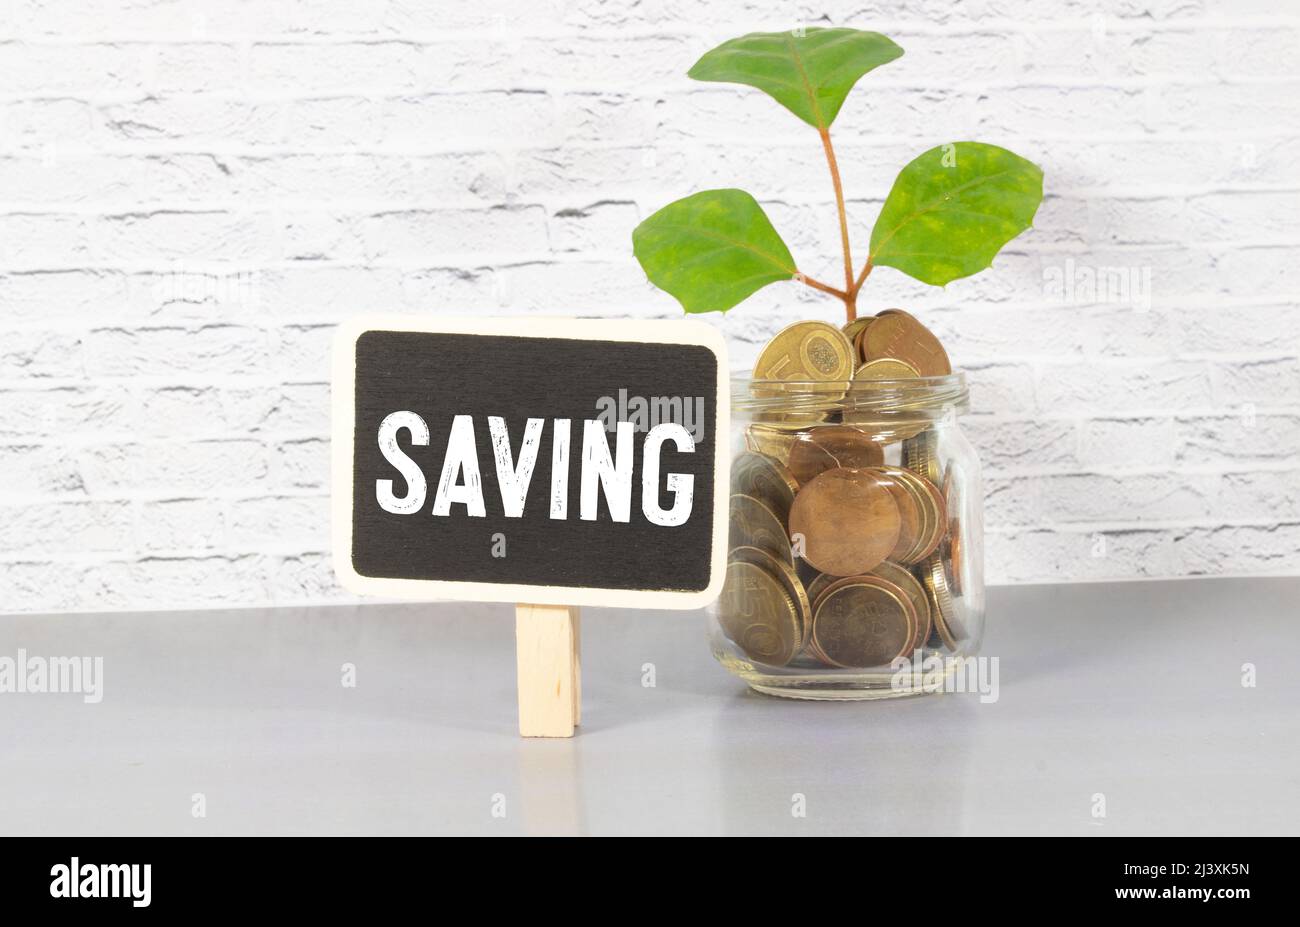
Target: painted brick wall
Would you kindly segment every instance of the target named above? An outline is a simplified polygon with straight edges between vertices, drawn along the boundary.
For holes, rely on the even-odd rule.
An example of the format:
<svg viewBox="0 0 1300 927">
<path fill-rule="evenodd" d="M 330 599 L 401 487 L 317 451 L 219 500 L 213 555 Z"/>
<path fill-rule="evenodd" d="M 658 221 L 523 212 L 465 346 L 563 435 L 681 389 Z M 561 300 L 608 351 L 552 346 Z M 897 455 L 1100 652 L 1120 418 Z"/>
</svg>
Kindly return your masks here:
<svg viewBox="0 0 1300 927">
<path fill-rule="evenodd" d="M 920 150 L 961 137 L 1003 143 L 1045 166 L 1048 193 L 1034 231 L 1007 249 L 990 272 L 933 291 L 884 268 L 872 276 L 863 307 L 909 306 L 939 333 L 975 385 L 970 431 L 988 467 L 988 562 L 993 582 L 1300 571 L 1300 228 L 1300 8 L 1270 0 L 859 0 L 852 2 L 633 0 L 279 0 L 13 0 L 0 6 L 0 612 L 342 601 L 329 573 L 327 523 L 327 346 L 337 320 L 360 311 L 676 316 L 676 303 L 647 284 L 629 252 L 635 222 L 668 201 L 703 187 L 742 186 L 759 196 L 807 272 L 833 280 L 840 259 L 830 186 L 816 135 L 759 93 L 687 81 L 683 73 L 707 47 L 744 31 L 830 23 L 883 30 L 907 49 L 905 58 L 865 79 L 844 108 L 835 131 L 859 252 L 896 171 Z M 776 285 L 717 322 L 743 365 L 778 326 L 802 317 L 836 318 L 836 305 L 793 285 Z"/>
</svg>

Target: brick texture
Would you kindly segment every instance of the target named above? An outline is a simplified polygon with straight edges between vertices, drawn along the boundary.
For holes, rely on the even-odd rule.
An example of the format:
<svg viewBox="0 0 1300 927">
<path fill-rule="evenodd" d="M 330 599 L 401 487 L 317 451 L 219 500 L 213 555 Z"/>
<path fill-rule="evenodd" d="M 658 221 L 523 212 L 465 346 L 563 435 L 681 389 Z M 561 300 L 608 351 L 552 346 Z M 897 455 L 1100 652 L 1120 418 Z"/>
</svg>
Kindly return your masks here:
<svg viewBox="0 0 1300 927">
<path fill-rule="evenodd" d="M 988 273 L 937 290 L 882 268 L 862 295 L 863 309 L 908 306 L 941 334 L 973 385 L 969 432 L 986 465 L 988 577 L 995 583 L 1300 571 L 1300 226 L 1300 11 L 1268 0 L 835 0 L 824 2 L 633 0 L 85 0 L 26 0 L 0 5 L 0 612 L 341 602 L 328 561 L 328 344 L 337 321 L 359 311 L 676 317 L 677 304 L 648 285 L 631 256 L 630 232 L 638 220 L 674 198 L 709 186 L 743 186 L 763 202 L 807 273 L 834 279 L 840 258 L 830 187 L 816 136 L 758 92 L 688 81 L 684 72 L 707 47 L 744 31 L 824 24 L 876 28 L 908 51 L 851 95 L 834 130 L 859 253 L 896 171 L 919 151 L 959 137 L 1006 144 L 1044 166 L 1048 190 L 1034 231 L 1011 245 Z M 773 285 L 727 316 L 714 317 L 743 368 L 775 328 L 801 317 L 837 318 L 837 305 L 793 285 Z"/>
</svg>

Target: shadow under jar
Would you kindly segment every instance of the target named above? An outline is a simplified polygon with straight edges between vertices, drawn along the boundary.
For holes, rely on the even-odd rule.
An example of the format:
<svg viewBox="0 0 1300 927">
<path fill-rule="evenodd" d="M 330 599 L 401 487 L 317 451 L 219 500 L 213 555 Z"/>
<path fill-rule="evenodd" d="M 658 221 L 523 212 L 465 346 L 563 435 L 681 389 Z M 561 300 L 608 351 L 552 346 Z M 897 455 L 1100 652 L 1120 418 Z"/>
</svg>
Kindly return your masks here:
<svg viewBox="0 0 1300 927">
<path fill-rule="evenodd" d="M 724 667 L 762 693 L 806 699 L 859 699 L 893 697 L 935 691 L 956 668 L 953 658 L 975 656 L 982 638 L 984 615 L 982 490 L 979 460 L 957 423 L 969 406 L 965 376 L 955 375 L 844 383 L 734 379 L 731 446 L 733 452 L 727 579 L 722 595 L 708 612 L 712 650 Z"/>
</svg>

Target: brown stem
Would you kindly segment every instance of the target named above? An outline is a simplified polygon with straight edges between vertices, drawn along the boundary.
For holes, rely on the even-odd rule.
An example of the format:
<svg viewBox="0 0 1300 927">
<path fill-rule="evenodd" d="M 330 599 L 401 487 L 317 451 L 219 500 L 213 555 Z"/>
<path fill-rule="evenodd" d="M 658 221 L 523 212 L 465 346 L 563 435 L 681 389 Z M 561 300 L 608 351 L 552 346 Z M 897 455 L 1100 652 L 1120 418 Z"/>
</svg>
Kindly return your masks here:
<svg viewBox="0 0 1300 927">
<path fill-rule="evenodd" d="M 870 274 L 874 266 L 869 257 L 856 281 L 850 287 L 850 295 L 855 301 L 857 295 L 866 279 Z"/>
<path fill-rule="evenodd" d="M 837 205 L 841 236 L 844 261 L 845 281 L 844 298 L 848 320 L 852 321 L 856 316 L 855 296 L 852 259 L 851 254 L 845 203 L 840 176 L 828 128 L 820 128 L 819 133 L 822 141 L 831 175 Z"/>
<path fill-rule="evenodd" d="M 801 273 L 796 273 L 796 279 L 813 289 L 833 295 L 847 303 L 849 298 L 846 292 L 831 286 Z"/>
</svg>

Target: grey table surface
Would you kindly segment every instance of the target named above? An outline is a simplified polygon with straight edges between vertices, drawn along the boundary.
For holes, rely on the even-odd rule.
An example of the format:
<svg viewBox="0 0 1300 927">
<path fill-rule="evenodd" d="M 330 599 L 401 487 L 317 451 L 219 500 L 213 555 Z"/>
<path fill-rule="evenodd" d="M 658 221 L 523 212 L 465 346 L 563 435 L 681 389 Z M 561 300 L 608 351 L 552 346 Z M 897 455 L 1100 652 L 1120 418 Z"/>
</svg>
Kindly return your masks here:
<svg viewBox="0 0 1300 927">
<path fill-rule="evenodd" d="M 74 694 L 0 694 L 0 834 L 1072 834 L 1077 835 L 1297 833 L 1300 829 L 1300 615 L 1300 577 L 992 588 L 984 654 L 1000 658 L 999 699 L 991 704 L 961 693 L 863 704 L 792 701 L 754 694 L 712 661 L 700 613 L 584 611 L 584 724 L 573 740 L 521 740 L 515 733 L 513 611 L 509 606 L 434 604 L 229 611 L 0 617 L 0 655 L 103 656 L 103 699 L 95 705 Z M 343 664 L 354 664 L 356 687 L 343 686 Z M 1243 685 L 1243 664 L 1254 664 L 1255 686 Z"/>
</svg>

